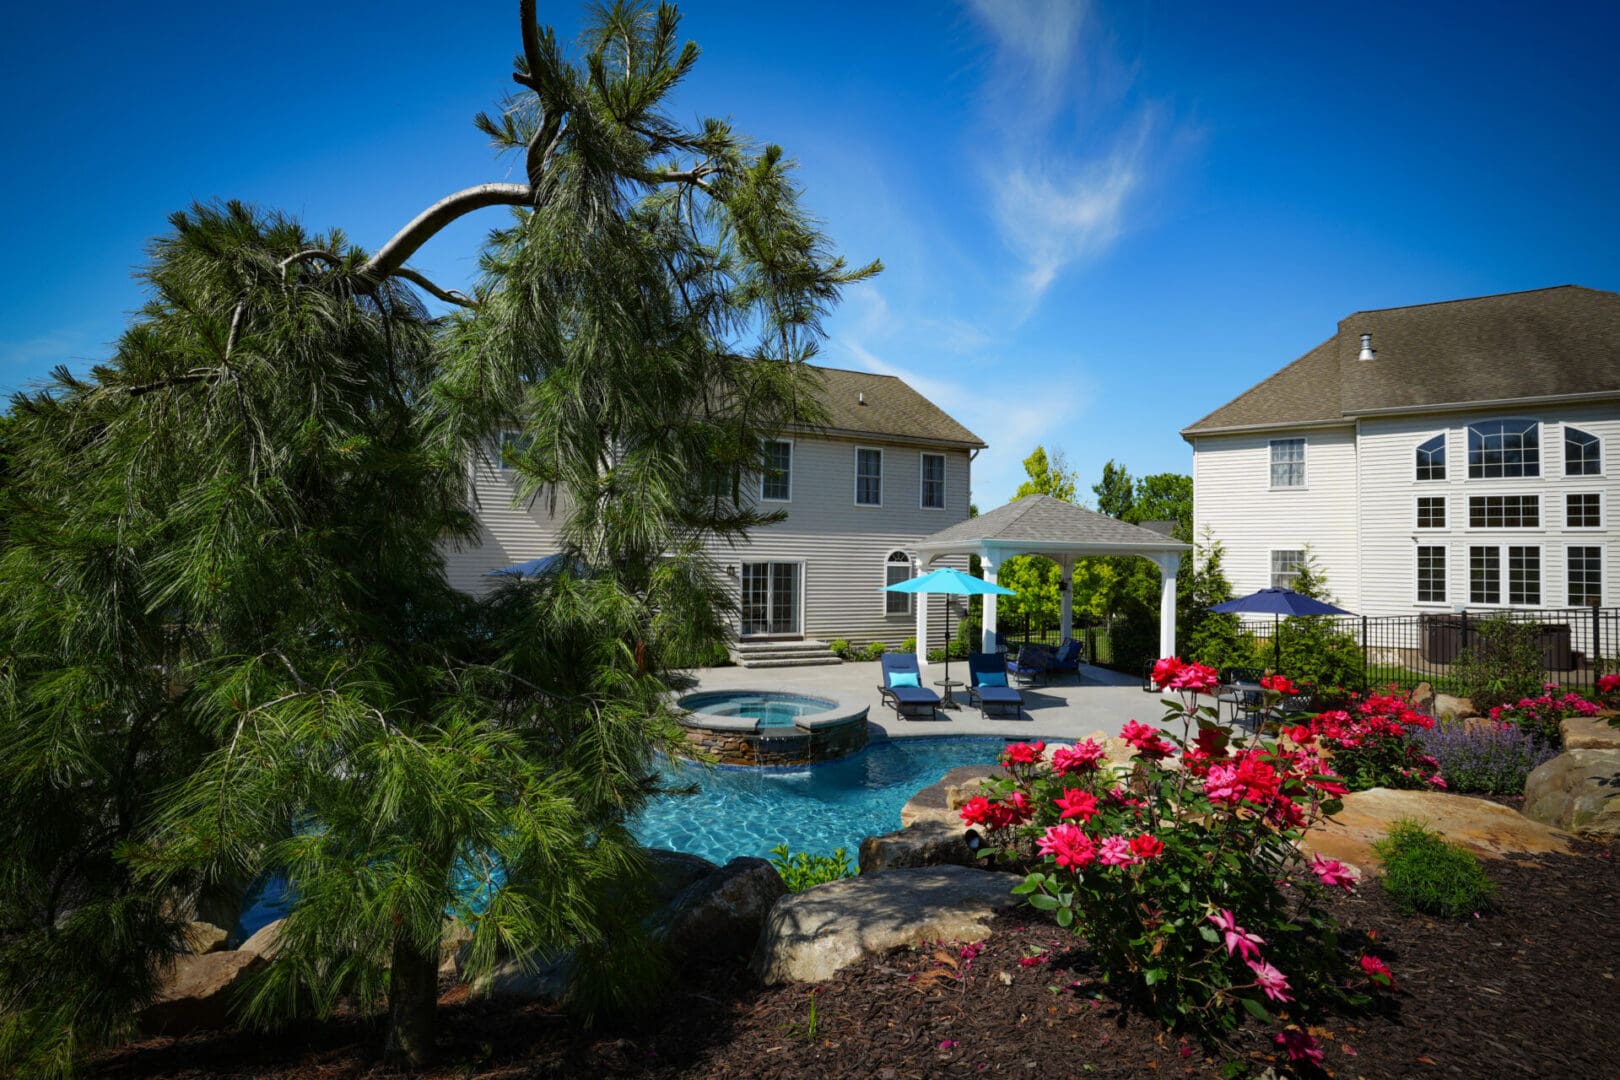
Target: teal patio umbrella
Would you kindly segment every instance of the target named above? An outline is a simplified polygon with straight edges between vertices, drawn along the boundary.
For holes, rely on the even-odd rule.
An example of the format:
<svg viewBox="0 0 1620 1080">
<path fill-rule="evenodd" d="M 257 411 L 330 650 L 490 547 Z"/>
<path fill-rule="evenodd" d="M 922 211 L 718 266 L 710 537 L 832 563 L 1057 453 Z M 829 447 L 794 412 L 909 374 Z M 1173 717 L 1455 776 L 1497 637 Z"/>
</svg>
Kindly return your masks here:
<svg viewBox="0 0 1620 1080">
<path fill-rule="evenodd" d="M 952 568 L 941 568 L 915 578 L 886 587 L 885 591 L 918 594 L 971 595 L 991 594 L 1012 596 L 1017 595 L 1015 591 L 973 576 L 963 571 Z M 946 607 L 946 626 L 945 679 L 949 681 L 950 607 Z M 926 661 L 927 642 L 919 642 L 919 648 Z"/>
</svg>

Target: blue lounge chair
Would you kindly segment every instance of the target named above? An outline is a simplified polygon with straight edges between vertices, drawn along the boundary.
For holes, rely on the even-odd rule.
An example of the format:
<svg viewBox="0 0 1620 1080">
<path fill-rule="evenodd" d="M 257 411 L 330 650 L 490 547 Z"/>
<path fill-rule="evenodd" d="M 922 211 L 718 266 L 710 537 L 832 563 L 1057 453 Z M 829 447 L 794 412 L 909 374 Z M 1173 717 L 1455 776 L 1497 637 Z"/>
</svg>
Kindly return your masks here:
<svg viewBox="0 0 1620 1080">
<path fill-rule="evenodd" d="M 1025 685 L 1033 684 L 1037 679 L 1045 682 L 1051 658 L 1051 652 L 1042 645 L 1024 644 L 1020 649 L 1016 658 L 1006 662 L 1005 669 L 1010 679 L 1014 679 Z"/>
<path fill-rule="evenodd" d="M 881 658 L 884 684 L 878 688 L 883 702 L 894 708 L 899 718 L 907 718 L 908 712 L 914 715 L 921 710 L 927 710 L 931 719 L 938 719 L 938 710 L 941 700 L 938 694 L 921 684 L 920 671 L 916 655 L 911 653 L 885 653 Z M 897 685 L 896 676 L 900 677 Z"/>
<path fill-rule="evenodd" d="M 971 653 L 968 659 L 970 677 L 968 690 L 970 703 L 977 705 L 982 717 L 987 707 L 1014 707 L 1021 720 L 1024 701 L 1022 692 L 1008 685 L 1007 664 L 1004 654 Z"/>
<path fill-rule="evenodd" d="M 1082 647 L 1080 641 L 1070 638 L 1065 640 L 1052 656 L 1047 668 L 1049 675 L 1072 674 L 1079 680 Z"/>
</svg>

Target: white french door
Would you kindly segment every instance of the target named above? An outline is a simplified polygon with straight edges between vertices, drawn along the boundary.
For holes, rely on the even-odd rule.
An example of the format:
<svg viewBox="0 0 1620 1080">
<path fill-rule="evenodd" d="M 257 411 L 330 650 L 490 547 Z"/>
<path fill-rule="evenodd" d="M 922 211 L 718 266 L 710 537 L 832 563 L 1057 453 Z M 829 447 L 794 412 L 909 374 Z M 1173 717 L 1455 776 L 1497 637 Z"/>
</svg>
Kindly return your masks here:
<svg viewBox="0 0 1620 1080">
<path fill-rule="evenodd" d="M 742 564 L 741 606 L 741 636 L 777 636 L 796 635 L 800 633 L 800 564 L 788 562 L 746 562 Z"/>
</svg>

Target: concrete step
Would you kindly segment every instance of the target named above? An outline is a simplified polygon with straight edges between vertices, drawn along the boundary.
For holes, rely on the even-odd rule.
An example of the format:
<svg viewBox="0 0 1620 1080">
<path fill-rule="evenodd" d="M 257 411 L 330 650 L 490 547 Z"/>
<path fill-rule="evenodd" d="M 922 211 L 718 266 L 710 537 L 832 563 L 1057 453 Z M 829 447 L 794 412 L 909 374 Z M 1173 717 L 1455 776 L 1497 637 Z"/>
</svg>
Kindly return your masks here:
<svg viewBox="0 0 1620 1080">
<path fill-rule="evenodd" d="M 738 666 L 751 669 L 760 668 L 776 668 L 833 665 L 841 664 L 843 660 L 829 653 L 819 655 L 787 658 L 771 658 L 767 659 L 740 657 L 736 660 Z"/>
<path fill-rule="evenodd" d="M 808 639 L 806 640 L 772 641 L 746 641 L 735 643 L 732 647 L 732 651 L 744 654 L 768 654 L 772 653 L 808 650 L 826 651 L 827 643 L 819 640 Z"/>
</svg>

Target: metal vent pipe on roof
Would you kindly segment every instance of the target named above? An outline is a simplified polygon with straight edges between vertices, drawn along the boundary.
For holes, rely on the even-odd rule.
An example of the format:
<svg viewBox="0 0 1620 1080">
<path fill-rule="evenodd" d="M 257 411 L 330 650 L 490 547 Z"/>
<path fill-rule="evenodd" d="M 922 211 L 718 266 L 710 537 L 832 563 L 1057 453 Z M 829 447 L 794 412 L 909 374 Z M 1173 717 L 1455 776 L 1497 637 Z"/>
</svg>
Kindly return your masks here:
<svg viewBox="0 0 1620 1080">
<path fill-rule="evenodd" d="M 1375 351 L 1372 346 L 1372 335 L 1364 332 L 1361 336 L 1361 345 L 1358 359 L 1364 361 L 1369 361 L 1375 359 Z"/>
<path fill-rule="evenodd" d="M 858 405 L 865 405 L 866 403 L 864 395 L 864 392 L 858 392 Z"/>
</svg>

